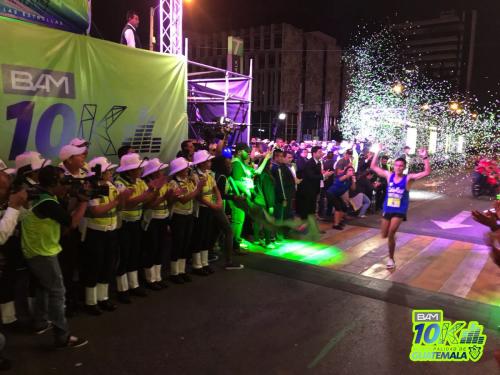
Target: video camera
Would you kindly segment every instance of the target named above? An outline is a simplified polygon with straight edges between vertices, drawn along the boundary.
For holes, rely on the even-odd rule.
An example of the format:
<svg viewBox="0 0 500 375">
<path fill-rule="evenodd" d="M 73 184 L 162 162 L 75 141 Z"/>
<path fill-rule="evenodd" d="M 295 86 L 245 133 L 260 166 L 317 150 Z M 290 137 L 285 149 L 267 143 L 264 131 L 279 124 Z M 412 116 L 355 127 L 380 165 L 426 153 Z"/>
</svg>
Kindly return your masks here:
<svg viewBox="0 0 500 375">
<path fill-rule="evenodd" d="M 12 182 L 11 189 L 11 194 L 16 193 L 22 190 L 26 191 L 28 196 L 28 200 L 32 201 L 37 199 L 40 195 L 40 191 L 35 183 L 34 183 L 27 177 L 30 172 L 32 172 L 31 168 L 26 168 L 26 170 L 20 169 L 16 175 L 16 176 Z"/>
<path fill-rule="evenodd" d="M 100 197 L 109 195 L 109 185 L 101 183 L 102 172 L 100 163 L 91 169 L 92 175 L 86 177 L 80 178 L 74 177 L 70 175 L 66 175 L 62 178 L 61 183 L 63 185 L 69 186 L 69 195 L 75 197 L 79 196 L 83 196 L 89 199 L 94 199 Z"/>
</svg>

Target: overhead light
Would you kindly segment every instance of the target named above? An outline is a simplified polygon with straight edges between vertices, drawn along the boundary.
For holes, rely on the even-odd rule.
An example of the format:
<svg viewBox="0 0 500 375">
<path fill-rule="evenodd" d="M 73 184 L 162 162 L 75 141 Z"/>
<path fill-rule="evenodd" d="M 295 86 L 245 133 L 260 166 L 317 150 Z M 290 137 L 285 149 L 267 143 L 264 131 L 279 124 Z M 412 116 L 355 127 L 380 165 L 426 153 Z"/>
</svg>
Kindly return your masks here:
<svg viewBox="0 0 500 375">
<path fill-rule="evenodd" d="M 279 112 L 278 119 L 281 120 L 285 120 L 287 116 L 286 113 L 282 113 L 284 112 L 280 113 Z"/>
<path fill-rule="evenodd" d="M 394 84 L 392 88 L 393 92 L 395 92 L 397 94 L 401 94 L 404 90 L 404 85 L 402 83 L 398 82 Z"/>
</svg>

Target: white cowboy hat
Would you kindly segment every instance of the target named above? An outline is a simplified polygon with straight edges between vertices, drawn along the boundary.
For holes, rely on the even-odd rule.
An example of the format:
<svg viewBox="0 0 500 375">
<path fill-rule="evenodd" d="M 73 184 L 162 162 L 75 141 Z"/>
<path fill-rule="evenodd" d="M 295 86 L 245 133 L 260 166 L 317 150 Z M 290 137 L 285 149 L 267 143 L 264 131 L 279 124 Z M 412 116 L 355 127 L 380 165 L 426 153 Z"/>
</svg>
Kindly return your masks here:
<svg viewBox="0 0 500 375">
<path fill-rule="evenodd" d="M 145 177 L 151 174 L 164 169 L 168 167 L 168 164 L 163 163 L 157 158 L 155 158 L 150 160 L 145 164 L 143 172 L 142 177 Z"/>
<path fill-rule="evenodd" d="M 89 142 L 84 139 L 79 138 L 75 138 L 71 140 L 69 144 L 73 146 L 80 147 L 87 147 L 89 146 Z"/>
<path fill-rule="evenodd" d="M 44 159 L 40 153 L 32 151 L 28 151 L 21 154 L 17 155 L 15 161 L 16 171 L 22 168 L 27 166 L 31 166 L 31 170 L 34 171 L 38 170 L 47 165 L 51 165 L 51 160 Z"/>
<path fill-rule="evenodd" d="M 87 150 L 86 147 L 80 147 L 72 145 L 66 145 L 61 148 L 59 155 L 60 160 L 64 162 L 66 160 L 73 156 L 78 155 L 84 154 Z"/>
<path fill-rule="evenodd" d="M 170 166 L 169 176 L 171 176 L 189 167 L 188 161 L 184 158 L 182 156 L 171 161 Z"/>
<path fill-rule="evenodd" d="M 6 164 L 0 158 L 0 171 L 1 171 L 9 175 L 14 175 L 16 171 L 14 168 L 8 168 Z"/>
<path fill-rule="evenodd" d="M 105 157 L 101 156 L 102 157 L 96 157 L 91 160 L 88 164 L 88 167 L 91 169 L 95 168 L 96 164 L 101 166 L 101 172 L 104 172 L 115 168 L 119 165 L 113 164 Z"/>
<path fill-rule="evenodd" d="M 139 154 L 135 153 L 129 153 L 131 154 L 126 154 L 121 157 L 120 161 L 120 165 L 117 169 L 116 171 L 120 173 L 123 172 L 139 168 L 143 166 L 144 160 L 141 159 Z"/>
<path fill-rule="evenodd" d="M 208 152 L 209 151 L 204 150 L 200 150 L 196 152 L 195 152 L 193 156 L 193 160 L 192 164 L 195 165 L 197 165 L 214 158 L 215 157 Z"/>
</svg>

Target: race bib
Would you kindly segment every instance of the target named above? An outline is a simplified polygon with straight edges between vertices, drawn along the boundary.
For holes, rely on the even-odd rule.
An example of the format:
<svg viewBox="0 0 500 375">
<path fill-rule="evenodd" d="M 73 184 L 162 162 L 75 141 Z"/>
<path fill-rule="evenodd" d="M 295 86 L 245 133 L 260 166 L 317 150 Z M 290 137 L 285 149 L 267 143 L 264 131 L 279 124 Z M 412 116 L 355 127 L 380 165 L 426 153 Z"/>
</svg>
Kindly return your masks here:
<svg viewBox="0 0 500 375">
<path fill-rule="evenodd" d="M 401 199 L 397 198 L 388 198 L 387 205 L 388 207 L 399 208 L 401 203 Z"/>
</svg>

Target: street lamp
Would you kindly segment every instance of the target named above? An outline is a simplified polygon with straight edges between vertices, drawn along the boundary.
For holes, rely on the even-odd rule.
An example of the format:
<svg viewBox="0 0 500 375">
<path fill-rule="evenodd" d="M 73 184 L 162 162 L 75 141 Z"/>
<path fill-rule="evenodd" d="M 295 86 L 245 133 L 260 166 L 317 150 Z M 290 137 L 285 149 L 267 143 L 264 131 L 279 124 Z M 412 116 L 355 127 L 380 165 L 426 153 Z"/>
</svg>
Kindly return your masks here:
<svg viewBox="0 0 500 375">
<path fill-rule="evenodd" d="M 403 84 L 399 82 L 398 82 L 394 84 L 392 88 L 392 91 L 397 94 L 401 94 L 404 90 L 404 88 L 405 88 Z"/>
<path fill-rule="evenodd" d="M 286 113 L 282 113 L 284 112 L 280 113 L 279 112 L 278 119 L 283 121 L 284 120 L 285 120 L 287 116 Z"/>
<path fill-rule="evenodd" d="M 452 102 L 449 104 L 449 108 L 451 111 L 455 111 L 455 112 L 459 110 L 460 109 L 459 104 L 458 102 Z"/>
</svg>

